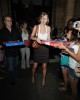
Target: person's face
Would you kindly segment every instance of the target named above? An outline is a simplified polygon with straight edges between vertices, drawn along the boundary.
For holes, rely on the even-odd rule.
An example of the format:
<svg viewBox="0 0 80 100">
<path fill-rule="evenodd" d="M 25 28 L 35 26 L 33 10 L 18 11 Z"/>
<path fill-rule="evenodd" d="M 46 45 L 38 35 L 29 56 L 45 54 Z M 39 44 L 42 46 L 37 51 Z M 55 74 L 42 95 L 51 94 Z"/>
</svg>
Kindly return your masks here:
<svg viewBox="0 0 80 100">
<path fill-rule="evenodd" d="M 17 21 L 16 24 L 15 24 L 17 28 L 19 27 L 19 23 Z"/>
<path fill-rule="evenodd" d="M 72 32 L 71 29 L 67 34 L 67 39 L 69 39 L 70 41 Z"/>
<path fill-rule="evenodd" d="M 27 26 L 26 22 L 23 26 L 24 30 L 25 28 L 26 30 Z"/>
<path fill-rule="evenodd" d="M 5 25 L 5 26 L 10 27 L 12 26 L 12 19 L 10 17 L 6 17 L 4 21 Z"/>
<path fill-rule="evenodd" d="M 42 25 L 43 24 L 47 24 L 48 20 L 48 16 L 46 15 L 42 17 L 41 20 Z"/>
</svg>

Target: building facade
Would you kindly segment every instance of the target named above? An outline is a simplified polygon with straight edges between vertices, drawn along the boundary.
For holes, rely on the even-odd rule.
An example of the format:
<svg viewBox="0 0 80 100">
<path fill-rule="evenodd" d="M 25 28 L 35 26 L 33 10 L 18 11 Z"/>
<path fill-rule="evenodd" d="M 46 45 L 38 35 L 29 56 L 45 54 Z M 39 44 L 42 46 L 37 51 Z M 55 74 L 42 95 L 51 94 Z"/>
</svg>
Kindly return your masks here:
<svg viewBox="0 0 80 100">
<path fill-rule="evenodd" d="M 0 29 L 2 26 L 2 18 L 6 15 L 11 15 L 11 4 L 10 0 L 0 0 Z"/>
<path fill-rule="evenodd" d="M 48 6 L 48 3 L 50 7 L 51 5 L 51 11 L 50 9 L 51 17 L 50 15 L 51 19 L 50 17 L 51 25 L 52 26 L 57 26 L 57 27 L 59 30 L 59 32 L 63 31 L 63 29 L 69 19 L 74 18 L 79 18 L 80 16 L 80 12 L 79 14 L 80 10 L 80 6 L 79 3 L 80 5 L 80 0 L 52 0 L 50 1 L 52 2 L 48 2 L 51 0 L 46 0 L 45 1 L 44 3 L 43 1 L 45 0 L 41 0 L 42 2 L 43 3 L 40 2 L 40 6 L 42 4 L 42 7 Z M 13 14 L 12 13 L 11 5 L 12 7 L 13 5 L 12 6 L 11 1 L 15 1 L 14 2 L 17 0 L 0 0 L 0 27 L 1 29 L 2 21 L 2 17 L 8 14 L 9 15 Z M 38 1 L 40 1 L 40 0 L 37 1 L 37 0 L 34 0 L 35 2 L 35 4 L 33 2 L 33 5 L 38 4 Z M 24 3 L 22 2 L 27 0 L 25 0 L 20 0 L 20 2 Z M 18 14 L 15 14 L 15 18 L 17 15 Z M 19 3 L 19 0 L 16 1 Z M 16 10 L 15 8 L 15 10 L 14 13 Z M 29 2 L 29 0 L 27 1 Z M 33 0 L 30 0 L 31 1 Z"/>
<path fill-rule="evenodd" d="M 55 25 L 57 26 L 60 32 L 62 32 L 64 27 L 67 23 L 68 20 L 72 18 L 76 18 L 75 19 L 80 17 L 80 12 L 79 14 L 80 10 L 80 6 L 79 3 L 80 5 L 80 0 L 53 0 L 53 1 L 52 5 L 53 3 L 52 10 L 53 8 L 52 13 L 52 25 L 51 23 L 52 26 Z"/>
</svg>

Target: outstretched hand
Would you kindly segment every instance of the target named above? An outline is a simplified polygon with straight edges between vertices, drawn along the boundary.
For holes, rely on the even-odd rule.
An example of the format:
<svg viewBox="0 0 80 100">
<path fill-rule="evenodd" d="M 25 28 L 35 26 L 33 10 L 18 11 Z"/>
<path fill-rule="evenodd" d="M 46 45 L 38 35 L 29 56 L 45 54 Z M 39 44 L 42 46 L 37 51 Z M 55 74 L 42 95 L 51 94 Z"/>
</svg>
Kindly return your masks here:
<svg viewBox="0 0 80 100">
<path fill-rule="evenodd" d="M 60 46 L 57 48 L 62 49 L 66 50 L 68 48 L 61 42 L 60 41 Z"/>
</svg>

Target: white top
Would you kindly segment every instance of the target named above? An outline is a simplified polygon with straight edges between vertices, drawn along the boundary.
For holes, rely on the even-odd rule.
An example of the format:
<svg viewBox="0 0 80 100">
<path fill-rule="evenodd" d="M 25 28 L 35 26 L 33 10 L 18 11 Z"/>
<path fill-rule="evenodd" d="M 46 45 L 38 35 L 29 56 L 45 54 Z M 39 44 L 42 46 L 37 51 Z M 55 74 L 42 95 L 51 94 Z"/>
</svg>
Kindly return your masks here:
<svg viewBox="0 0 80 100">
<path fill-rule="evenodd" d="M 21 36 L 23 41 L 26 40 L 30 39 L 29 38 L 29 35 L 27 31 L 26 30 L 26 35 L 22 30 L 22 35 Z"/>
<path fill-rule="evenodd" d="M 40 26 L 39 24 L 39 29 L 37 35 L 38 38 L 42 40 L 47 40 L 48 38 L 47 26 L 45 24 L 46 32 L 42 34 L 40 31 Z"/>
<path fill-rule="evenodd" d="M 77 65 L 77 61 L 71 57 L 69 57 L 69 64 L 70 68 L 75 69 L 76 65 Z M 76 55 L 78 52 L 79 46 L 75 44 L 74 45 L 73 44 L 71 48 L 75 51 L 74 52 Z"/>
</svg>

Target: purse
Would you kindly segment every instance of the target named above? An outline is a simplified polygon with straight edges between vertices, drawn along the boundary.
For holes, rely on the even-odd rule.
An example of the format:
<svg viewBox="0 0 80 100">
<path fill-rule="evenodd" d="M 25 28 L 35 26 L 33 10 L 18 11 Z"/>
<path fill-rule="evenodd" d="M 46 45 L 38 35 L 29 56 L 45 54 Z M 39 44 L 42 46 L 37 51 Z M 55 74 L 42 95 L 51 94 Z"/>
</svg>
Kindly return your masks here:
<svg viewBox="0 0 80 100">
<path fill-rule="evenodd" d="M 37 48 L 41 45 L 35 40 L 33 40 L 32 45 L 33 48 Z M 38 29 L 38 25 L 37 24 L 36 33 L 37 33 Z M 37 37 L 37 34 L 36 35 L 35 37 Z"/>
<path fill-rule="evenodd" d="M 33 41 L 32 46 L 34 48 L 38 48 L 40 46 L 38 42 L 37 44 L 37 41 Z"/>
</svg>

